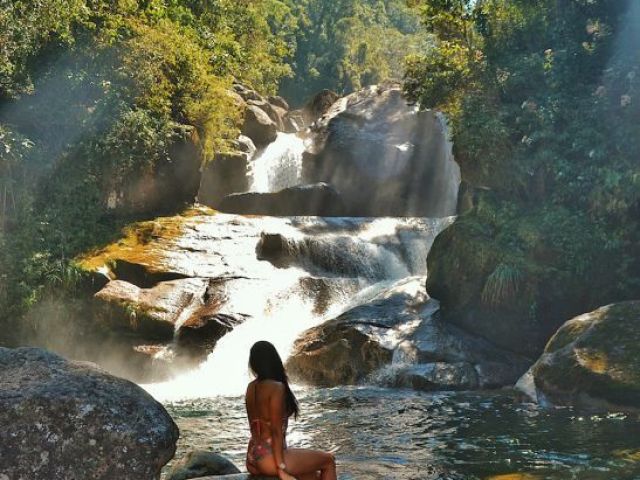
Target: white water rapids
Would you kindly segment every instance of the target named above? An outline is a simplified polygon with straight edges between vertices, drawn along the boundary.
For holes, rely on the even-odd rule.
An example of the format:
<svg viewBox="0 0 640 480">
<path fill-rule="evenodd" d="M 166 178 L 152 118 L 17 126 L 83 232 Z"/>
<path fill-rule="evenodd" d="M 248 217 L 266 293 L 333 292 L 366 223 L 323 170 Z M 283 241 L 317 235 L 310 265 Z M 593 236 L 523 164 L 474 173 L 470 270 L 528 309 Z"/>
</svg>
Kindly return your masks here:
<svg viewBox="0 0 640 480">
<path fill-rule="evenodd" d="M 273 342 L 285 361 L 296 339 L 306 330 L 367 301 L 394 282 L 405 277 L 426 275 L 426 257 L 435 236 L 451 222 L 451 218 L 387 217 L 371 218 L 269 217 L 216 215 L 195 226 L 203 235 L 185 240 L 183 248 L 195 252 L 178 271 L 188 271 L 190 277 L 209 279 L 225 277 L 220 295 L 225 298 L 220 313 L 246 319 L 219 340 L 205 362 L 196 369 L 179 375 L 169 381 L 144 387 L 158 399 L 167 400 L 242 394 L 249 378 L 248 355 L 251 345 L 260 339 Z M 377 117 L 380 106 L 374 96 L 366 116 L 373 118 L 375 139 L 388 139 L 390 152 L 360 149 L 357 160 L 365 163 L 362 168 L 381 168 L 388 163 L 386 173 L 396 173 L 398 165 L 406 165 L 415 147 L 409 140 L 422 141 L 423 137 L 435 138 L 416 165 L 433 170 L 429 188 L 435 189 L 433 203 L 447 203 L 447 208 L 433 211 L 454 212 L 460 172 L 453 158 L 444 117 L 426 116 L 422 123 L 415 108 L 400 104 L 396 105 L 393 115 Z M 305 150 L 314 139 L 310 132 L 288 134 L 279 132 L 275 141 L 254 155 L 248 167 L 249 191 L 254 192 L 275 192 L 304 183 L 303 160 Z M 419 178 L 406 187 L 410 202 L 424 202 L 424 195 L 413 195 L 424 188 Z M 325 181 L 340 180 L 347 189 L 352 187 L 350 178 L 333 178 Z M 270 241 L 267 253 L 259 251 L 266 235 Z M 417 128 L 422 129 L 417 137 L 412 132 Z M 362 192 L 358 191 L 351 194 L 362 197 Z M 411 208 L 406 211 L 425 211 Z"/>
<path fill-rule="evenodd" d="M 371 298 L 395 280 L 409 276 L 426 274 L 426 254 L 436 234 L 449 223 L 452 219 L 394 218 L 333 219 L 313 217 L 274 218 L 248 218 L 241 220 L 255 230 L 279 235 L 287 241 L 284 254 L 290 263 L 280 269 L 267 260 L 258 260 L 256 252 L 257 235 L 240 235 L 236 230 L 237 241 L 228 238 L 209 248 L 214 248 L 225 257 L 229 268 L 237 272 L 237 276 L 225 284 L 224 294 L 225 298 L 224 311 L 244 316 L 248 319 L 220 339 L 212 353 L 197 369 L 178 375 L 170 381 L 144 386 L 155 397 L 164 401 L 241 394 L 250 378 L 248 367 L 248 352 L 254 341 L 267 340 L 274 344 L 284 359 L 288 357 L 293 344 L 303 331 Z M 210 224 L 199 224 L 198 228 L 202 233 L 217 223 L 217 229 L 234 216 L 217 215 L 209 219 Z"/>
</svg>

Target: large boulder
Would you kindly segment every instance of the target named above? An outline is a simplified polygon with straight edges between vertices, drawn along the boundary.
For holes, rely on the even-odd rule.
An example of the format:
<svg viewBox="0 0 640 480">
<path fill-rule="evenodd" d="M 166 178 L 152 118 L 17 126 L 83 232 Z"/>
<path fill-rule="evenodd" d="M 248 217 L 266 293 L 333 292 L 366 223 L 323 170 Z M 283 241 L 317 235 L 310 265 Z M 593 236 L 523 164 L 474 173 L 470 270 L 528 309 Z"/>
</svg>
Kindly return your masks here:
<svg viewBox="0 0 640 480">
<path fill-rule="evenodd" d="M 274 141 L 277 136 L 277 124 L 269 116 L 266 112 L 257 106 L 248 104 L 245 110 L 244 121 L 242 129 L 242 134 L 250 138 L 254 142 L 256 146 L 262 147 Z"/>
<path fill-rule="evenodd" d="M 234 83 L 233 88 L 234 92 L 240 96 L 244 101 L 264 101 L 264 97 L 254 90 L 242 84 Z"/>
<path fill-rule="evenodd" d="M 181 324 L 175 336 L 175 346 L 177 353 L 190 356 L 200 360 L 204 360 L 208 354 L 212 352 L 219 339 L 228 333 L 247 319 L 247 315 L 230 313 L 220 313 L 221 302 L 214 303 L 210 302 L 194 312 L 190 317 Z"/>
<path fill-rule="evenodd" d="M 166 477 L 166 480 L 186 480 L 208 476 L 217 476 L 239 474 L 241 472 L 232 462 L 221 455 L 211 452 L 197 450 L 199 451 L 191 451 L 176 463 L 172 467 Z"/>
<path fill-rule="evenodd" d="M 116 328 L 130 328 L 150 340 L 169 340 L 173 337 L 176 324 L 185 312 L 201 305 L 208 283 L 206 279 L 194 278 L 159 283 L 151 288 L 142 288 L 123 280 L 115 279 L 110 282 L 94 296 L 98 305 L 103 307 L 100 314 L 111 320 Z"/>
<path fill-rule="evenodd" d="M 519 388 L 537 400 L 550 402 L 554 404 L 573 405 L 600 410 L 615 408 L 640 409 L 640 300 L 609 305 L 575 318 L 565 323 L 549 341 L 543 354 L 518 384 Z"/>
<path fill-rule="evenodd" d="M 224 197 L 232 193 L 245 192 L 249 189 L 248 172 L 249 162 L 254 154 L 237 151 L 217 154 L 211 162 L 209 162 L 203 167 L 202 176 L 198 193 L 198 202 L 211 207 L 216 208 Z M 245 137 L 252 144 L 251 140 Z"/>
<path fill-rule="evenodd" d="M 427 292 L 441 302 L 442 314 L 447 321 L 453 323 L 470 332 L 484 337 L 503 348 L 522 353 L 534 359 L 539 355 L 548 339 L 562 321 L 549 314 L 546 318 L 546 323 L 531 320 L 531 305 L 536 304 L 540 310 L 544 305 L 542 301 L 536 301 L 535 294 L 537 287 L 535 276 L 524 274 L 520 263 L 507 259 L 507 249 L 498 247 L 495 231 L 479 222 L 471 215 L 462 216 L 447 229 L 438 235 L 429 253 L 427 263 L 429 273 L 426 284 Z M 505 279 L 505 286 L 500 286 L 500 279 Z"/>
<path fill-rule="evenodd" d="M 283 97 L 279 96 L 269 96 L 268 99 L 269 103 L 275 106 L 288 111 L 290 107 L 288 103 Z"/>
<path fill-rule="evenodd" d="M 453 156 L 445 118 L 435 111 L 420 111 L 406 101 L 399 86 L 372 86 L 335 101 L 314 126 L 315 145 L 309 148 L 314 154 L 304 166 L 304 179 L 311 182 L 326 182 L 335 186 L 342 194 L 350 216 L 418 216 L 441 217 L 455 215 L 460 173 Z"/>
<path fill-rule="evenodd" d="M 619 299 L 620 294 L 615 292 L 616 270 L 607 265 L 605 270 L 601 260 L 610 253 L 584 246 L 595 239 L 587 231 L 580 246 L 568 246 L 564 228 L 577 232 L 590 228 L 583 218 L 572 218 L 565 209 L 539 211 L 528 206 L 520 207 L 489 190 L 475 188 L 471 196 L 473 205 L 470 211 L 458 216 L 454 224 L 438 235 L 428 255 L 428 267 L 427 292 L 441 302 L 442 315 L 445 319 L 506 349 L 525 354 L 533 359 L 539 357 L 549 339 L 567 319 Z"/>
<path fill-rule="evenodd" d="M 288 111 L 278 106 L 276 106 L 267 101 L 263 100 L 251 100 L 247 102 L 249 106 L 250 105 L 255 106 L 259 108 L 268 115 L 271 120 L 276 124 L 278 131 L 284 131 L 284 119 Z"/>
<path fill-rule="evenodd" d="M 153 362 L 165 354 L 170 353 L 178 358 L 173 358 L 174 364 L 183 364 L 187 367 L 205 359 L 208 354 L 213 350 L 219 339 L 246 320 L 247 315 L 226 311 L 224 291 L 226 287 L 224 279 L 188 278 L 179 280 L 159 283 L 151 288 L 141 288 L 122 280 L 114 279 L 96 294 L 95 317 L 110 325 L 115 329 L 124 329 L 144 342 L 157 342 L 172 343 L 165 350 L 151 349 L 138 345 L 133 348 L 139 353 L 150 353 L 148 361 Z M 136 380 L 145 381 L 145 377 L 135 377 Z M 157 367 L 166 366 L 159 363 Z"/>
<path fill-rule="evenodd" d="M 277 192 L 270 193 L 255 192 L 232 194 L 224 198 L 219 206 L 219 210 L 230 213 L 281 216 L 343 216 L 345 208 L 340 195 L 332 186 L 325 183 L 318 183 L 310 185 L 302 185 L 283 189 Z"/>
<path fill-rule="evenodd" d="M 160 478 L 160 469 L 173 457 L 178 437 L 178 428 L 164 408 L 143 390 L 131 382 L 108 375 L 91 364 L 68 361 L 54 354 L 36 348 L 0 349 L 0 478 L 39 480 L 61 479 L 154 480 Z"/>
<path fill-rule="evenodd" d="M 484 339 L 469 334 L 455 326 L 443 322 L 438 315 L 439 303 L 428 297 L 423 288 L 424 277 L 412 277 L 398 281 L 366 302 L 319 326 L 306 331 L 296 342 L 287 366 L 292 377 L 305 382 L 331 386 L 356 383 L 366 378 L 382 384 L 428 390 L 490 388 L 513 384 L 531 363 L 527 359 L 499 348 Z"/>
</svg>

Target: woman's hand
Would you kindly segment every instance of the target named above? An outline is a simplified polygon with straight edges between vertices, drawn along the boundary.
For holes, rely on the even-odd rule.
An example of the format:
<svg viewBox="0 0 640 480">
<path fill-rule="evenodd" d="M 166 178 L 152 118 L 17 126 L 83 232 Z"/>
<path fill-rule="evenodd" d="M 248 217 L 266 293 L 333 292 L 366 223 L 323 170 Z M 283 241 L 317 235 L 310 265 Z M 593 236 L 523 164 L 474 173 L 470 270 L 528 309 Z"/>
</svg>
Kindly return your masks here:
<svg viewBox="0 0 640 480">
<path fill-rule="evenodd" d="M 278 469 L 278 476 L 280 480 L 295 480 L 297 479 L 285 471 L 281 469 Z"/>
</svg>

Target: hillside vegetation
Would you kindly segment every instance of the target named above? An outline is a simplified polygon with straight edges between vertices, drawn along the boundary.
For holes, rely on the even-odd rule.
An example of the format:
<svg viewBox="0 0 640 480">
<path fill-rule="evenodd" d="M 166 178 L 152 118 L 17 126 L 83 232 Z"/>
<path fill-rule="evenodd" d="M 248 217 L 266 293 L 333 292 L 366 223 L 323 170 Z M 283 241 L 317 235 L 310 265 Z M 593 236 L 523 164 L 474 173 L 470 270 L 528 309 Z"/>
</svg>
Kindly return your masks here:
<svg viewBox="0 0 640 480">
<path fill-rule="evenodd" d="M 113 194 L 131 184 L 145 186 L 143 181 L 172 166 L 177 147 L 195 144 L 207 162 L 238 135 L 242 113 L 229 92 L 236 81 L 268 95 L 280 91 L 296 104 L 323 87 L 345 92 L 368 83 L 401 78 L 402 55 L 429 36 L 419 28 L 419 17 L 400 0 L 305 1 L 269 0 L 43 0 L 36 2 L 0 0 L 0 343 L 15 343 L 26 328 L 28 334 L 38 327 L 40 314 L 25 315 L 37 305 L 47 304 L 47 317 L 55 316 L 57 311 L 46 301 L 68 296 L 59 314 L 65 322 L 75 289 L 83 284 L 71 261 L 79 252 L 109 241 L 125 223 L 159 213 L 110 209 Z"/>
<path fill-rule="evenodd" d="M 38 2 L 0 2 L 0 229 L 0 317 L 15 327 L 1 329 L 4 336 L 17 332 L 18 320 L 28 309 L 61 285 L 68 291 L 78 282 L 69 260 L 86 248 L 108 240 L 127 219 L 111 215 L 107 207 L 107 193 L 133 178 L 141 178 L 171 161 L 171 147 L 184 139 L 185 131 L 194 126 L 206 159 L 237 136 L 241 114 L 227 92 L 235 80 L 274 94 L 280 78 L 291 71 L 283 59 L 291 53 L 287 37 L 287 18 L 276 8 L 278 2 L 222 0 L 211 2 L 167 0 L 45 0 Z"/>
<path fill-rule="evenodd" d="M 609 0 L 549 0 L 534 2 L 519 0 L 451 1 L 429 0 L 412 2 L 420 8 L 427 29 L 437 36 L 437 47 L 425 55 L 412 56 L 406 70 L 406 89 L 410 97 L 427 107 L 440 107 L 448 113 L 453 125 L 456 158 L 461 165 L 464 180 L 460 220 L 437 240 L 430 256 L 429 293 L 443 301 L 448 318 L 517 348 L 538 351 L 557 326 L 572 316 L 610 302 L 636 298 L 640 295 L 640 29 L 640 3 Z"/>
</svg>

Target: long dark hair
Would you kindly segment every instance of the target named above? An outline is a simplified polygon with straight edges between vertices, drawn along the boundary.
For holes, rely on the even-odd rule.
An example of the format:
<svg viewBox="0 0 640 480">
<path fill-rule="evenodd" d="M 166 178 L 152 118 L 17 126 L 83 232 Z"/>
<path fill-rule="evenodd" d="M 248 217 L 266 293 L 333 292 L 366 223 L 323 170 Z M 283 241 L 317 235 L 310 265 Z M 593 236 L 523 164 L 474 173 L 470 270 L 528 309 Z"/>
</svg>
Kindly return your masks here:
<svg viewBox="0 0 640 480">
<path fill-rule="evenodd" d="M 256 376 L 258 380 L 273 380 L 284 383 L 285 389 L 285 399 L 288 416 L 294 415 L 296 419 L 299 414 L 299 406 L 296 398 L 290 388 L 287 375 L 285 371 L 283 363 L 274 345 L 267 341 L 257 341 L 250 350 L 249 367 Z"/>
</svg>

